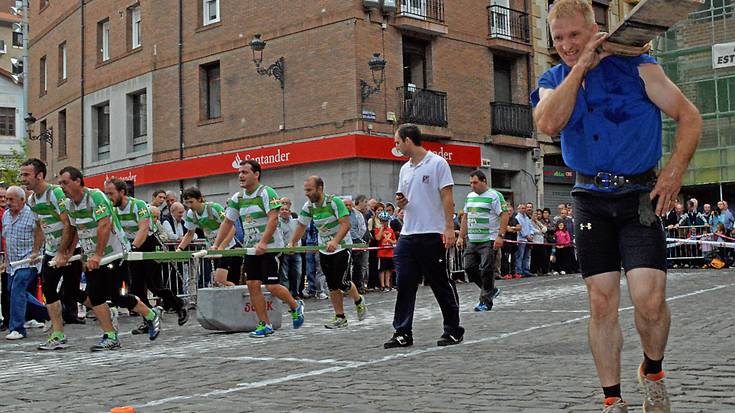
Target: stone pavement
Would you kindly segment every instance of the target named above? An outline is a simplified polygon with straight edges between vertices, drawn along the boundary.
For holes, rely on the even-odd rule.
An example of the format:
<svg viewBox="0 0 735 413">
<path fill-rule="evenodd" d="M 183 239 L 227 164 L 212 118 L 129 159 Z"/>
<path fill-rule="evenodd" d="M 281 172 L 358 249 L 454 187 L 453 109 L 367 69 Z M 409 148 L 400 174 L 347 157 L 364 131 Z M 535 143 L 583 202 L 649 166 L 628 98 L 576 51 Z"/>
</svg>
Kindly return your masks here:
<svg viewBox="0 0 735 413">
<path fill-rule="evenodd" d="M 112 407 L 131 405 L 139 412 L 237 412 L 255 411 L 332 412 L 414 411 L 425 412 L 599 412 L 602 397 L 586 341 L 588 310 L 584 285 L 578 276 L 560 276 L 498 282 L 503 291 L 491 313 L 472 312 L 478 291 L 474 285 L 459 284 L 462 320 L 467 332 L 462 345 L 440 348 L 434 343 L 441 333 L 441 316 L 429 288 L 420 288 L 414 329 L 415 345 L 407 349 L 383 350 L 382 344 L 392 333 L 391 323 L 395 293 L 372 293 L 368 295 L 369 317 L 357 323 L 352 303 L 345 305 L 351 324 L 347 330 L 329 331 L 321 326 L 331 315 L 326 301 L 306 301 L 306 324 L 299 331 L 286 326 L 268 339 L 251 339 L 245 334 L 212 333 L 201 328 L 193 318 L 184 328 L 176 326 L 174 314 L 164 319 L 164 331 L 156 342 L 128 333 L 139 320 L 121 318 L 122 351 L 91 354 L 87 349 L 99 336 L 95 324 L 69 327 L 70 349 L 44 354 L 34 349 L 44 336 L 38 329 L 22 342 L 0 341 L 0 412 L 108 412 Z M 673 320 L 669 348 L 664 362 L 675 412 L 735 412 L 735 318 L 733 314 L 735 272 L 720 270 L 670 273 L 668 294 Z M 643 356 L 633 324 L 632 311 L 625 290 L 620 312 L 626 342 L 623 349 L 623 394 L 634 412 L 641 411 L 634 373 Z"/>
</svg>

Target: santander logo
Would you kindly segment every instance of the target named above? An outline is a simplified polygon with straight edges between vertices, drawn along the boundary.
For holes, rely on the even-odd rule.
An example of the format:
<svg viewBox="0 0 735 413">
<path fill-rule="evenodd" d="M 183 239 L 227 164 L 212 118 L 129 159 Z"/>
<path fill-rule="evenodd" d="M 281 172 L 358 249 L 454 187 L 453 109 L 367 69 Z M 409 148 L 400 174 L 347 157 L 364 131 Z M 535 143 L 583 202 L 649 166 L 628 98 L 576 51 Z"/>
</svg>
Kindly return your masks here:
<svg viewBox="0 0 735 413">
<path fill-rule="evenodd" d="M 431 151 L 438 155 L 442 157 L 448 161 L 451 161 L 453 157 L 454 153 L 450 151 L 446 151 L 443 146 L 440 146 L 438 151 Z M 396 157 L 405 157 L 398 149 L 398 148 L 394 146 L 391 150 L 391 154 Z"/>
<path fill-rule="evenodd" d="M 137 174 L 132 174 L 132 172 L 128 172 L 127 175 L 123 176 L 111 175 L 106 174 L 105 177 L 105 182 L 106 182 L 113 178 L 117 178 L 122 180 L 125 181 L 130 181 L 135 182 L 136 180 Z"/>
<path fill-rule="evenodd" d="M 240 157 L 239 153 L 236 154 L 234 159 L 231 165 L 234 169 L 239 169 L 240 163 L 244 160 L 248 160 L 252 159 L 258 162 L 261 166 L 268 165 L 275 165 L 288 163 L 290 160 L 291 152 L 283 152 L 279 147 L 275 153 L 253 156 L 250 154 L 245 154 L 244 158 Z"/>
</svg>

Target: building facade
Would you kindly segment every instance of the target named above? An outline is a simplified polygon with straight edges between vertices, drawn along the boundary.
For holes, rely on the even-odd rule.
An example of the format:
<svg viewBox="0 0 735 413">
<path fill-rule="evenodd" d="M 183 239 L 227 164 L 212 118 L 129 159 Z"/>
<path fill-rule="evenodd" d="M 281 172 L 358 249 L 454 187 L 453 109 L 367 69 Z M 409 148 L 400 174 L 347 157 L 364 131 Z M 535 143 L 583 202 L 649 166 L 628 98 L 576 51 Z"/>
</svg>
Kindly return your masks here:
<svg viewBox="0 0 735 413">
<path fill-rule="evenodd" d="M 10 13 L 12 7 L 17 6 L 15 1 L 1 0 L 0 5 L 0 158 L 22 152 L 21 143 L 23 139 L 23 97 L 22 76 L 18 76 L 22 71 L 22 33 L 20 24 L 21 18 Z"/>
<path fill-rule="evenodd" d="M 31 126 L 34 134 L 53 127 L 54 147 L 32 141 L 28 153 L 46 160 L 53 172 L 67 165 L 82 166 L 90 184 L 98 185 L 105 177 L 118 176 L 134 182 L 137 195 L 146 200 L 155 188 L 176 189 L 197 184 L 209 198 L 221 201 L 238 187 L 234 160 L 254 157 L 265 161 L 264 180 L 286 196 L 302 200 L 302 182 L 310 173 L 324 175 L 329 193 L 364 194 L 392 200 L 403 158 L 392 153 L 392 136 L 397 125 L 405 121 L 419 124 L 431 141 L 427 145 L 443 154 L 452 166 L 458 188 L 454 191 L 458 207 L 469 190 L 467 173 L 477 167 L 490 168 L 491 182 L 512 201 L 536 201 L 538 177 L 533 148 L 537 148 L 527 99 L 533 83 L 528 1 L 428 0 L 402 2 L 349 0 L 247 2 L 228 0 L 132 0 L 72 2 L 49 0 L 32 3 L 29 15 L 29 110 L 38 120 Z M 283 57 L 283 81 L 257 73 L 249 43 L 257 32 L 266 42 L 261 69 Z M 375 88 L 368 62 L 376 52 L 386 61 L 380 93 L 362 94 L 361 81 Z"/>
<path fill-rule="evenodd" d="M 655 42 L 657 57 L 667 74 L 699 109 L 703 119 L 702 138 L 683 181 L 682 195 L 684 199 L 694 197 L 700 200 L 700 205 L 723 199 L 733 202 L 735 198 L 735 2 L 731 0 L 706 0 L 698 10 L 690 14 L 688 19 L 675 26 Z M 675 144 L 676 124 L 670 118 L 664 118 L 664 136 L 663 143 L 664 161 L 669 159 Z"/>
</svg>

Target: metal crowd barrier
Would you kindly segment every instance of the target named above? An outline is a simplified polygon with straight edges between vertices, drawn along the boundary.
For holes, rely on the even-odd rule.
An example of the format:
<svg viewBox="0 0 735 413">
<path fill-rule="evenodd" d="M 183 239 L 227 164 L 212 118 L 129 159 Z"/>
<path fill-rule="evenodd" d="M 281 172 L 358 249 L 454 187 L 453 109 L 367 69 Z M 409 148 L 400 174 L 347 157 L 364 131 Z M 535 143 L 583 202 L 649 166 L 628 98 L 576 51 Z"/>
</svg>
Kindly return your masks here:
<svg viewBox="0 0 735 413">
<path fill-rule="evenodd" d="M 189 261 L 177 262 L 165 262 L 161 263 L 161 276 L 163 277 L 164 285 L 181 298 L 188 299 L 190 305 L 195 304 L 197 292 L 198 288 L 204 288 L 211 287 L 213 268 L 213 261 L 209 259 L 190 259 Z M 189 251 L 198 251 L 206 248 L 206 244 L 204 240 L 195 240 L 184 250 Z M 174 251 L 178 245 L 178 242 L 167 242 L 163 245 L 170 251 Z"/>
<path fill-rule="evenodd" d="M 705 258 L 701 244 L 692 244 L 694 243 L 681 244 L 669 241 L 667 244 L 667 260 L 671 266 L 675 267 L 684 266 L 699 266 Z M 704 235 L 710 232 L 709 226 L 679 226 L 666 229 L 666 237 L 669 238 L 695 240 L 701 240 Z"/>
</svg>

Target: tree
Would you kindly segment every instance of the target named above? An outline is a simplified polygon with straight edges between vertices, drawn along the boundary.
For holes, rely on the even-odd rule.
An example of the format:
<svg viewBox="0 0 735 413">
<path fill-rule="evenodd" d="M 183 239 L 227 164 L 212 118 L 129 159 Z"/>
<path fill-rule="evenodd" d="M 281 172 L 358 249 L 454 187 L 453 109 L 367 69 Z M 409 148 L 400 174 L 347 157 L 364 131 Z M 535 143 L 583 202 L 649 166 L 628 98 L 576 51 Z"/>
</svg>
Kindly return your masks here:
<svg viewBox="0 0 735 413">
<path fill-rule="evenodd" d="M 13 185 L 20 185 L 19 176 L 20 166 L 27 158 L 27 143 L 24 139 L 21 143 L 21 150 L 11 149 L 12 154 L 7 156 L 0 157 L 0 184 L 1 184 L 7 187 Z"/>
</svg>

